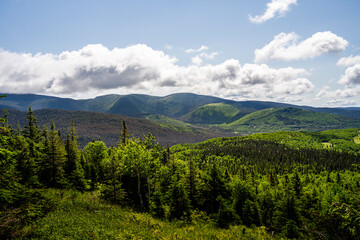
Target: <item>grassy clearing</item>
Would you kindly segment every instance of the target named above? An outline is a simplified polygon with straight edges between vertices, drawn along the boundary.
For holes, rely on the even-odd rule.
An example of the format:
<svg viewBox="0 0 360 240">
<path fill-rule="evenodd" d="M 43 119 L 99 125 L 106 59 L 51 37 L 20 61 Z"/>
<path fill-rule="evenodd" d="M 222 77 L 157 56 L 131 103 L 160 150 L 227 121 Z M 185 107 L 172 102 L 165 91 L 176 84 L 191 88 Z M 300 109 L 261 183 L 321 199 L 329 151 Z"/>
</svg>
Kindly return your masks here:
<svg viewBox="0 0 360 240">
<path fill-rule="evenodd" d="M 324 148 L 332 148 L 332 143 L 327 142 L 323 142 L 322 144 Z"/>
<path fill-rule="evenodd" d="M 135 212 L 130 209 L 126 209 L 119 206 L 112 205 L 101 202 L 94 193 L 84 193 L 68 190 L 61 190 L 46 190 L 45 195 L 54 199 L 58 206 L 55 210 L 29 228 L 33 228 L 32 232 L 27 239 L 240 239 L 271 239 L 271 236 L 266 232 L 264 227 L 256 228 L 247 228 L 243 226 L 232 226 L 228 229 L 217 229 L 207 218 L 200 214 L 194 214 L 193 222 L 190 223 L 181 221 L 165 221 L 153 218 L 150 214 Z"/>
<path fill-rule="evenodd" d="M 360 144 L 360 133 L 358 136 L 353 138 L 353 139 L 356 144 Z"/>
</svg>

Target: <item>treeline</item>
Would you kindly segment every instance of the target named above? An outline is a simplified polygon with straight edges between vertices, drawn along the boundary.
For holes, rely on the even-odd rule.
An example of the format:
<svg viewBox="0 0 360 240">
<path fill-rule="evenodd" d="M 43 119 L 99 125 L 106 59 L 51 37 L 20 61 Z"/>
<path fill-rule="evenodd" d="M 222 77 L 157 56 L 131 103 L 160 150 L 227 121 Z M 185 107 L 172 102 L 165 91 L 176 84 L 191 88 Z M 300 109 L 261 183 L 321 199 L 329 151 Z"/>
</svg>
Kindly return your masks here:
<svg viewBox="0 0 360 240">
<path fill-rule="evenodd" d="M 60 133 L 52 121 L 48 129 L 45 125 L 41 130 L 37 125 L 37 120 L 29 107 L 26 127 L 14 129 L 8 124 L 6 114 L 0 121 L 0 185 L 1 213 L 0 237 L 5 238 L 31 236 L 31 229 L 24 230 L 23 226 L 27 226 L 53 209 L 54 205 L 51 200 L 43 198 L 37 189 L 46 188 L 70 188 L 82 191 L 93 191 L 99 197 L 109 202 L 148 212 L 162 219 L 179 219 L 190 224 L 193 219 L 201 218 L 210 220 L 218 227 L 225 228 L 231 225 L 265 226 L 267 231 L 277 236 L 292 238 L 338 239 L 356 239 L 360 234 L 360 163 L 357 155 L 337 151 L 295 148 L 291 148 L 281 144 L 259 139 L 248 140 L 241 138 L 225 138 L 208 141 L 199 144 L 175 146 L 169 149 L 159 146 L 151 134 L 139 139 L 130 138 L 125 121 L 118 129 L 122 129 L 116 146 L 107 147 L 102 141 L 92 141 L 82 149 L 78 147 L 76 130 L 73 126 L 65 133 Z"/>
</svg>

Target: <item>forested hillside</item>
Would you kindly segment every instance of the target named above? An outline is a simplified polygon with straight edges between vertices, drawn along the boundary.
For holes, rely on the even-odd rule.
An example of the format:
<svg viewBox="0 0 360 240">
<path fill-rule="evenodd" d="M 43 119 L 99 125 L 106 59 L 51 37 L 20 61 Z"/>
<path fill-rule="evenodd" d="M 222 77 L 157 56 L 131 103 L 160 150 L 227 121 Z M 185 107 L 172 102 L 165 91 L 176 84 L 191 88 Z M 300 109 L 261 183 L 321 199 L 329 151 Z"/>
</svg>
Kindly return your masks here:
<svg viewBox="0 0 360 240">
<path fill-rule="evenodd" d="M 199 142 L 210 138 L 222 136 L 230 136 L 231 133 L 212 131 L 202 128 L 195 129 L 191 125 L 180 122 L 176 125 L 175 120 L 165 122 L 155 118 L 148 117 L 149 120 L 137 118 L 116 114 L 101 113 L 81 111 L 74 111 L 41 109 L 34 111 L 34 116 L 38 117 L 38 124 L 41 129 L 45 125 L 49 128 L 51 120 L 53 120 L 59 131 L 64 134 L 62 137 L 64 138 L 67 131 L 71 125 L 72 120 L 79 136 L 78 141 L 82 148 L 89 142 L 93 140 L 100 140 L 104 142 L 109 146 L 116 145 L 119 138 L 123 119 L 128 123 L 128 127 L 133 137 L 139 138 L 151 132 L 156 138 L 159 143 L 164 146 L 170 146 L 181 143 L 186 143 Z M 16 128 L 19 123 L 21 129 L 28 124 L 26 118 L 27 112 L 12 110 L 8 110 L 8 115 L 7 117 L 9 124 Z M 3 110 L 0 110 L 0 114 L 2 114 Z"/>
<path fill-rule="evenodd" d="M 340 130 L 317 133 L 303 133 L 281 132 L 240 137 L 212 139 L 201 143 L 177 145 L 170 148 L 161 147 L 150 133 L 140 139 L 132 138 L 126 121 L 122 121 L 118 144 L 111 146 L 97 140 L 87 143 L 83 150 L 79 148 L 77 130 L 73 124 L 65 131 L 59 132 L 52 120 L 49 128 L 40 129 L 34 113 L 29 110 L 24 128 L 14 129 L 9 125 L 7 115 L 1 118 L 0 135 L 0 203 L 0 235 L 1 239 L 16 238 L 29 239 L 70 238 L 75 239 L 158 238 L 210 238 L 219 239 L 240 237 L 255 239 L 283 238 L 316 239 L 357 239 L 360 234 L 360 190 L 359 129 Z M 99 219 L 104 219 L 104 223 L 99 227 Z"/>
<path fill-rule="evenodd" d="M 299 108 L 289 107 L 284 108 L 270 108 L 250 113 L 234 121 L 227 124 L 221 124 L 220 126 L 226 129 L 230 129 L 234 131 L 249 134 L 254 133 L 282 131 L 286 130 L 293 131 L 320 131 L 332 129 L 359 128 L 360 126 L 360 120 L 348 118 L 340 115 L 325 113 L 319 113 L 308 110 L 304 110 Z"/>
</svg>

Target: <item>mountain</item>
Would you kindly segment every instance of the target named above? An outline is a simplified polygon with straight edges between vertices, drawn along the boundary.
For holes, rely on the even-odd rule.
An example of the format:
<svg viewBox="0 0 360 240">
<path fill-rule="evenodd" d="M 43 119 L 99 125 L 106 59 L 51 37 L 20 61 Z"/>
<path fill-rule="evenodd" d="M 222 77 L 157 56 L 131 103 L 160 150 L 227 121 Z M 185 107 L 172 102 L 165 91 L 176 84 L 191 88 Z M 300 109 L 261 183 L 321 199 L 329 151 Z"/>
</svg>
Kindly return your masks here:
<svg viewBox="0 0 360 240">
<path fill-rule="evenodd" d="M 233 101 L 210 96 L 206 96 L 189 93 L 178 93 L 162 97 L 137 94 L 125 95 L 118 95 L 114 94 L 101 96 L 91 99 L 83 99 L 79 100 L 31 94 L 8 94 L 8 97 L 0 99 L 0 107 L 14 110 L 27 111 L 29 106 L 38 113 L 42 115 L 46 124 L 52 119 L 70 124 L 72 118 L 78 119 L 79 128 L 91 118 L 97 132 L 93 129 L 83 133 L 87 140 L 100 137 L 104 139 L 108 138 L 107 143 L 116 143 L 114 132 L 118 131 L 119 124 L 125 116 L 134 118 L 134 137 L 151 132 L 157 137 L 159 142 L 170 145 L 182 142 L 196 142 L 214 136 L 230 135 L 232 131 L 238 134 L 245 134 L 261 132 L 272 132 L 281 130 L 302 131 L 317 131 L 329 129 L 359 128 L 360 110 L 344 108 L 318 108 L 307 106 L 299 106 L 275 102 L 257 101 Z M 146 121 L 152 125 L 146 127 L 142 121 Z M 16 125 L 17 121 L 25 121 L 18 118 L 12 123 Z M 107 132 L 106 123 L 112 130 Z M 104 134 L 100 134 L 100 129 L 104 129 Z M 59 126 L 66 130 L 65 124 Z M 113 122 L 113 118 L 117 118 L 117 123 Z M 64 118 L 62 114 L 69 117 Z M 97 112 L 92 114 L 88 112 Z M 53 117 L 48 117 L 47 114 Z"/>
<path fill-rule="evenodd" d="M 130 135 L 137 138 L 147 135 L 149 131 L 162 146 L 170 146 L 175 144 L 197 142 L 216 137 L 224 136 L 224 134 L 217 132 L 204 129 L 194 129 L 190 124 L 182 126 L 181 128 L 173 127 L 172 124 L 160 124 L 156 122 L 144 119 L 129 117 L 117 114 L 101 113 L 82 111 L 55 110 L 43 109 L 34 111 L 34 115 L 37 117 L 38 125 L 41 129 L 46 124 L 48 128 L 52 119 L 57 128 L 61 133 L 64 138 L 73 120 L 79 137 L 80 146 L 83 146 L 94 139 L 96 140 L 100 139 L 105 142 L 108 146 L 115 145 L 119 139 L 122 128 L 122 121 L 125 120 Z M 18 122 L 22 128 L 27 122 L 26 118 L 27 112 L 15 110 L 8 110 L 9 113 L 8 118 L 10 124 L 16 129 Z M 0 111 L 1 116 L 3 111 Z M 229 136 L 232 134 L 225 134 Z"/>
<path fill-rule="evenodd" d="M 289 107 L 284 108 L 271 108 L 258 111 L 249 114 L 235 121 L 228 124 L 222 124 L 221 127 L 235 131 L 248 133 L 263 132 L 273 132 L 282 130 L 299 131 L 317 131 L 331 129 L 356 128 L 360 128 L 360 120 L 357 120 L 338 115 L 326 113 L 319 113 L 308 110 L 304 110 L 299 108 Z"/>
<path fill-rule="evenodd" d="M 87 111 L 109 113 L 120 114 L 128 116 L 144 118 L 149 115 L 162 115 L 192 123 L 203 124 L 228 123 L 236 118 L 240 118 L 250 113 L 269 108 L 274 108 L 293 107 L 323 113 L 331 113 L 356 119 L 360 119 L 360 111 L 356 108 L 317 108 L 306 106 L 298 106 L 289 104 L 261 101 L 233 101 L 210 96 L 206 96 L 189 93 L 178 93 L 162 97 L 137 94 L 125 95 L 105 95 L 90 99 L 77 100 L 68 98 L 63 98 L 31 94 L 6 94 L 9 96 L 0 100 L 0 108 L 4 108 L 25 111 L 31 106 L 33 110 L 44 109 L 57 109 L 77 111 Z M 238 115 L 233 114 L 238 111 Z"/>
<path fill-rule="evenodd" d="M 182 117 L 182 119 L 186 122 L 198 124 L 214 124 L 227 123 L 233 121 L 249 112 L 242 111 L 233 104 L 226 103 L 220 102 L 222 103 L 212 103 L 201 106 Z"/>
<path fill-rule="evenodd" d="M 147 115 L 159 114 L 171 117 L 180 117 L 197 108 L 205 104 L 225 101 L 219 98 L 188 93 L 179 93 L 163 97 L 158 97 L 138 94 L 124 95 L 109 95 L 101 96 L 91 99 L 77 100 L 66 98 L 62 98 L 31 94 L 7 94 L 8 96 L 0 101 L 0 108 L 4 108 L 25 111 L 31 106 L 33 110 L 44 109 L 77 110 L 120 114 L 137 117 L 143 117 Z"/>
</svg>

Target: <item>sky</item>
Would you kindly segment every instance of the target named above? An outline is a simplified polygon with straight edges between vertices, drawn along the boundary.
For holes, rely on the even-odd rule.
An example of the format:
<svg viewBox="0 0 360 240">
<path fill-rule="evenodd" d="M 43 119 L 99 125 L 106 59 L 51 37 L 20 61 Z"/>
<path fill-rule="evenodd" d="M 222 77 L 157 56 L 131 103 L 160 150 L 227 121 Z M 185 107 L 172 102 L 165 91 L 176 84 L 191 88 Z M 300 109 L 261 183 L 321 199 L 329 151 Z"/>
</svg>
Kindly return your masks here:
<svg viewBox="0 0 360 240">
<path fill-rule="evenodd" d="M 360 107 L 360 0 L 166 0 L 0 0 L 0 93 L 31 93 L 79 99 L 108 94 L 147 94 L 157 96 L 165 96 L 173 93 L 184 92 L 215 96 L 235 100 L 261 100 L 319 107 Z"/>
</svg>

